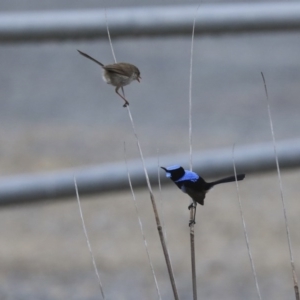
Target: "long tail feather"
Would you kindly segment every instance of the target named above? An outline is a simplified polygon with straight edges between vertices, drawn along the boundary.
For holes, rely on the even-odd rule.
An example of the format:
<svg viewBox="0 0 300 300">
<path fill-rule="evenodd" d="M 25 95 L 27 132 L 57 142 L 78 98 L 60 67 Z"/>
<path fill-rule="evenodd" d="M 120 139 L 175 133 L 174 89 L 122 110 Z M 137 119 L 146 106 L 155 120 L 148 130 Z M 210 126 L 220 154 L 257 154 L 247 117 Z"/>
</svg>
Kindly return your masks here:
<svg viewBox="0 0 300 300">
<path fill-rule="evenodd" d="M 89 59 L 93 61 L 103 67 L 105 66 L 100 62 L 87 54 L 79 50 L 77 50 L 80 54 Z"/>
<path fill-rule="evenodd" d="M 207 184 L 207 189 L 209 189 L 218 184 L 230 182 L 232 182 L 236 181 L 236 180 L 235 176 L 231 176 L 229 177 L 228 177 L 215 181 L 208 183 Z M 245 174 L 238 174 L 237 177 L 237 181 L 243 180 L 245 178 Z"/>
</svg>

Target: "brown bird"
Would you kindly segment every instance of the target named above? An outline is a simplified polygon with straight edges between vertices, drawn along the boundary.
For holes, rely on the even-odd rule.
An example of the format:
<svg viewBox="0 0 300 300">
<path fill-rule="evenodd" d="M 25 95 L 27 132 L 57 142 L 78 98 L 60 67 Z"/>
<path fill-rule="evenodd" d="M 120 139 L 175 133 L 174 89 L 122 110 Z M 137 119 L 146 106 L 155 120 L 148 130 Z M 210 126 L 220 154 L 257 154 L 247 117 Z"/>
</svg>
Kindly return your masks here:
<svg viewBox="0 0 300 300">
<path fill-rule="evenodd" d="M 137 80 L 139 83 L 141 78 L 139 69 L 135 66 L 129 63 L 124 63 L 124 62 L 107 65 L 105 65 L 95 59 L 87 54 L 79 50 L 77 50 L 80 54 L 89 59 L 100 65 L 104 71 L 103 76 L 103 80 L 107 83 L 112 85 L 116 87 L 115 91 L 126 103 L 122 106 L 125 107 L 130 104 L 129 103 L 124 96 L 119 93 L 119 89 L 125 86 L 130 84 L 133 80 Z"/>
</svg>

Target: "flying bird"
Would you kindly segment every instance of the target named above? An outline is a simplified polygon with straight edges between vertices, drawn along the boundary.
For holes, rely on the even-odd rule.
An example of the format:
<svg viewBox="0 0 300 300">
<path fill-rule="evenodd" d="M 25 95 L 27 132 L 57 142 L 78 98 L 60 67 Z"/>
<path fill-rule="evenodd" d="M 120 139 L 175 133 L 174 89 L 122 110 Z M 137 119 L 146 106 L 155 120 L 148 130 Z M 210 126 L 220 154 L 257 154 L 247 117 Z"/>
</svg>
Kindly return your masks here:
<svg viewBox="0 0 300 300">
<path fill-rule="evenodd" d="M 130 104 L 129 103 L 124 96 L 123 97 L 119 92 L 120 87 L 123 92 L 123 87 L 130 84 L 132 81 L 137 80 L 139 83 L 141 78 L 139 69 L 134 65 L 127 63 L 122 62 L 113 64 L 105 65 L 100 62 L 89 55 L 79 50 L 77 50 L 81 55 L 93 61 L 102 67 L 104 71 L 103 76 L 103 80 L 107 83 L 112 85 L 116 87 L 115 91 L 126 103 L 122 106 L 125 107 Z"/>
</svg>

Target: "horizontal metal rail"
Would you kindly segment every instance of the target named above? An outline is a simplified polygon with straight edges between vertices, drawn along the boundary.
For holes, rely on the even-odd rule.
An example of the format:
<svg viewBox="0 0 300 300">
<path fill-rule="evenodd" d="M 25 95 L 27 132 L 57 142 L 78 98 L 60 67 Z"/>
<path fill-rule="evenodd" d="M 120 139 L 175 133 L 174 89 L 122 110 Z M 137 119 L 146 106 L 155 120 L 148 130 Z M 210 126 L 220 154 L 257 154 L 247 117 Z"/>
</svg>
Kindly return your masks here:
<svg viewBox="0 0 300 300">
<path fill-rule="evenodd" d="M 76 177 L 77 182 L 80 194 L 82 195 L 106 192 L 112 192 L 124 189 L 129 189 L 126 168 L 124 162 L 107 164 L 94 167 L 68 170 L 43 174 L 23 175 L 0 178 L 0 205 L 7 205 L 17 203 L 25 203 L 35 201 L 50 199 L 56 199 L 64 197 L 75 197 L 75 191 L 73 178 Z M 248 146 L 244 146 L 236 147 L 235 154 L 235 161 L 238 172 L 248 173 L 262 172 L 276 170 L 276 166 L 274 156 L 274 149 L 272 143 L 264 143 Z M 200 174 L 205 178 L 214 177 L 214 178 L 230 174 L 233 174 L 232 153 L 232 148 L 224 148 L 226 149 L 211 150 L 203 152 L 194 153 L 193 158 L 194 170 Z M 279 160 L 280 168 L 300 168 L 300 140 L 285 140 L 277 143 L 277 149 Z M 139 160 L 133 160 L 128 163 L 132 181 L 133 187 L 146 187 L 146 183 L 141 161 Z M 184 167 L 188 167 L 188 154 L 179 154 L 160 158 L 161 165 L 166 166 L 174 164 L 179 164 Z M 150 158 L 146 160 L 146 164 L 150 179 L 153 184 L 157 184 L 157 158 Z M 162 178 L 162 182 L 166 181 L 165 174 L 161 170 Z M 167 182 L 171 182 L 168 178 Z"/>
<path fill-rule="evenodd" d="M 95 9 L 93 10 L 61 11 L 9 13 L 0 13 L 0 42 L 5 43 L 11 42 L 65 40 L 107 38 L 105 15 L 105 9 Z M 218 34 L 269 31 L 294 30 L 300 30 L 300 2 L 285 2 L 277 3 L 209 4 L 200 5 L 197 15 L 195 34 Z M 119 9 L 106 9 L 111 33 L 114 38 L 120 37 L 153 36 L 180 35 L 190 35 L 193 19 L 196 13 L 197 6 L 164 6 L 160 7 L 125 8 Z"/>
</svg>

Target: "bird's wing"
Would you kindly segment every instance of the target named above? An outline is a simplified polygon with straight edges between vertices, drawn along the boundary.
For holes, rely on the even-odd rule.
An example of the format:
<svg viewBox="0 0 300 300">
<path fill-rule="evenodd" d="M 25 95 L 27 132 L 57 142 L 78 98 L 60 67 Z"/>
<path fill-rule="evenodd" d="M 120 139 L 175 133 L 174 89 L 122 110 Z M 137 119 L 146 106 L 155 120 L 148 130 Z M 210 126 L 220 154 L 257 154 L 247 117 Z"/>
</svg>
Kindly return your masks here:
<svg viewBox="0 0 300 300">
<path fill-rule="evenodd" d="M 130 77 L 132 75 L 132 71 L 131 68 L 128 67 L 129 64 L 123 63 L 119 63 L 117 64 L 113 64 L 104 66 L 104 69 L 109 72 L 117 74 L 124 76 Z"/>
<path fill-rule="evenodd" d="M 185 191 L 193 200 L 202 205 L 204 205 L 204 199 L 207 191 L 206 186 L 207 183 L 200 177 L 198 179 L 194 181 L 190 180 L 183 181 L 182 184 L 183 187 L 180 189 L 184 189 L 184 193 Z"/>
<path fill-rule="evenodd" d="M 206 190 L 206 187 L 207 183 L 200 177 L 196 180 L 187 180 L 183 181 L 184 185 L 188 188 L 197 191 L 201 191 Z"/>
</svg>

